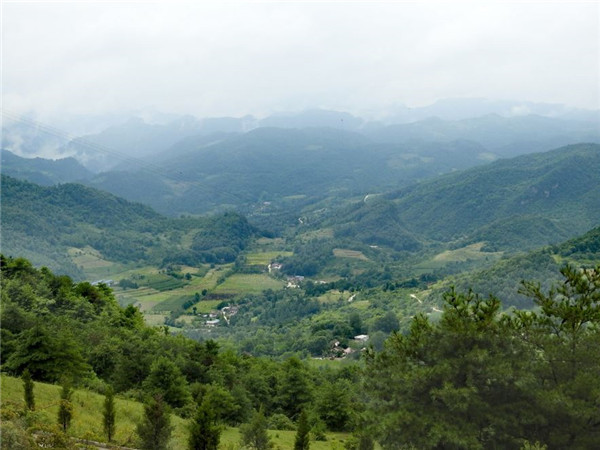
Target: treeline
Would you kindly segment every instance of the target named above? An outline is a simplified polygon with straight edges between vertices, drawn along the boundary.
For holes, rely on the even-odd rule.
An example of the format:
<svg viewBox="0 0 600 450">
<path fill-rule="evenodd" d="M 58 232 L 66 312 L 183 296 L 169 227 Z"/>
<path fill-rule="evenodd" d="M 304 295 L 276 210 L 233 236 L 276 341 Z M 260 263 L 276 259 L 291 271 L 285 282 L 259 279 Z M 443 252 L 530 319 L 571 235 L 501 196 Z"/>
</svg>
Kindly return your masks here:
<svg viewBox="0 0 600 450">
<path fill-rule="evenodd" d="M 183 417 L 193 417 L 200 403 L 207 402 L 221 424 L 238 425 L 249 421 L 260 408 L 273 426 L 295 427 L 301 411 L 306 410 L 311 427 L 322 434 L 325 430 L 350 430 L 355 426 L 353 418 L 360 405 L 358 401 L 360 380 L 358 367 L 346 367 L 341 370 L 317 370 L 293 356 L 281 362 L 223 350 L 212 340 L 199 342 L 179 336 L 168 335 L 166 329 L 147 327 L 139 310 L 131 306 L 121 308 L 106 285 L 93 286 L 87 282 L 75 283 L 67 276 L 55 276 L 47 268 L 36 269 L 26 259 L 0 258 L 2 278 L 2 371 L 19 377 L 27 369 L 34 380 L 56 383 L 67 378 L 76 384 L 101 392 L 111 389 L 122 396 L 143 401 L 159 394 L 174 412 Z"/>
</svg>

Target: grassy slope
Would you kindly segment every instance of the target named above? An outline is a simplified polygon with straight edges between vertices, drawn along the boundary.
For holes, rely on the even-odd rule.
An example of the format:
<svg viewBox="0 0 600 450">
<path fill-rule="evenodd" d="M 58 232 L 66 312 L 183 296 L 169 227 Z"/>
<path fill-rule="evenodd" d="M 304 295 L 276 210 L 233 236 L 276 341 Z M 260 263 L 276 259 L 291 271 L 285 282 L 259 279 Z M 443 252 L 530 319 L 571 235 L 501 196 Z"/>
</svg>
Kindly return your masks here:
<svg viewBox="0 0 600 450">
<path fill-rule="evenodd" d="M 86 390 L 76 390 L 73 395 L 74 412 L 71 427 L 68 432 L 69 436 L 103 442 L 105 439 L 103 435 L 102 424 L 103 396 Z M 128 400 L 115 398 L 117 423 L 114 443 L 123 446 L 135 447 L 135 425 L 141 419 L 143 412 L 142 404 Z M 58 410 L 57 402 L 60 396 L 60 386 L 36 382 L 34 391 L 36 403 L 36 413 L 41 421 L 48 424 L 55 424 Z M 2 395 L 1 402 L 2 408 L 13 407 L 20 410 L 24 408 L 22 380 L 2 374 L 1 381 Z M 174 427 L 171 442 L 171 450 L 182 450 L 187 448 L 187 421 L 176 416 L 172 416 L 172 423 Z M 343 441 L 348 438 L 348 433 L 327 433 L 327 441 L 321 442 L 311 442 L 311 449 L 315 450 L 336 449 L 343 449 Z M 295 431 L 287 431 L 269 430 L 276 449 L 286 449 L 293 448 Z M 228 427 L 222 432 L 220 448 L 227 449 L 239 448 L 238 444 L 240 437 L 238 428 Z"/>
</svg>

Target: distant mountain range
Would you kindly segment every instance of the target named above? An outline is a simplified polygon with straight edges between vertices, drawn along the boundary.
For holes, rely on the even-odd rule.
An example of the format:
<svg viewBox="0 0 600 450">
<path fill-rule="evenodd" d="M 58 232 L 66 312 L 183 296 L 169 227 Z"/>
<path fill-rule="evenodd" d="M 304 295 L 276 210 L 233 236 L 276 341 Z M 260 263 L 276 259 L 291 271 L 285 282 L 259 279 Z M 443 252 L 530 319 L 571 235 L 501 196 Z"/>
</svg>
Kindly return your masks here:
<svg viewBox="0 0 600 450">
<path fill-rule="evenodd" d="M 58 158 L 75 155 L 90 170 L 97 172 L 127 165 L 130 158 L 143 158 L 165 150 L 178 141 L 190 136 L 230 133 L 245 133 L 257 128 L 293 128 L 324 127 L 364 133 L 375 140 L 399 142 L 406 140 L 393 125 L 425 122 L 417 127 L 401 128 L 402 132 L 419 139 L 436 142 L 449 136 L 438 136 L 440 124 L 432 123 L 431 118 L 446 122 L 461 122 L 443 126 L 442 134 L 455 134 L 450 139 L 470 140 L 468 133 L 490 137 L 483 128 L 480 134 L 469 125 L 465 130 L 461 121 L 492 116 L 515 120 L 509 125 L 508 138 L 514 140 L 510 126 L 523 123 L 519 120 L 528 116 L 571 122 L 587 122 L 597 137 L 600 124 L 600 111 L 571 108 L 558 104 L 547 104 L 518 101 L 501 101 L 475 98 L 442 99 L 431 105 L 411 108 L 399 104 L 382 111 L 371 112 L 366 118 L 346 112 L 316 108 L 297 112 L 281 112 L 262 118 L 249 115 L 242 117 L 219 117 L 197 118 L 190 115 L 166 114 L 154 111 L 143 111 L 95 116 L 62 115 L 53 127 L 37 122 L 34 114 L 21 117 L 4 112 L 2 147 L 20 156 L 29 157 Z M 555 146 L 584 141 L 596 141 L 589 136 L 581 138 L 585 125 L 571 123 L 567 128 L 566 140 L 548 142 L 556 137 L 556 131 L 545 137 L 534 133 L 523 136 L 533 143 L 543 141 L 545 146 L 532 149 L 538 152 Z M 580 138 L 573 139 L 572 131 L 580 132 Z M 566 126 L 555 121 L 562 131 Z M 480 143 L 487 146 L 485 142 L 475 138 Z M 531 120 L 524 125 L 531 126 Z M 432 126 L 431 132 L 425 132 Z"/>
</svg>

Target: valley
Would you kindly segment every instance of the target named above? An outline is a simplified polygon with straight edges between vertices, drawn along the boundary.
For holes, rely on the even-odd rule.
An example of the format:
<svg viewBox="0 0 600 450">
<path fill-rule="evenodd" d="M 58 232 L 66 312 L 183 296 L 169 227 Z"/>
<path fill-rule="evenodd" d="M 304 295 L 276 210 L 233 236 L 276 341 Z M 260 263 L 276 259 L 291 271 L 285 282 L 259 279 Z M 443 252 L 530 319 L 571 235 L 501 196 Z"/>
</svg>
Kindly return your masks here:
<svg viewBox="0 0 600 450">
<path fill-rule="evenodd" d="M 109 385 L 118 393 L 121 445 L 139 445 L 136 428 L 153 392 L 167 392 L 174 412 L 172 448 L 185 448 L 186 431 L 203 405 L 210 405 L 221 425 L 221 448 L 238 446 L 244 428 L 264 406 L 273 444 L 289 449 L 299 426 L 300 404 L 310 413 L 312 448 L 353 448 L 364 422 L 383 449 L 391 443 L 381 429 L 393 434 L 394 425 L 375 424 L 376 399 L 386 390 L 369 375 L 388 377 L 387 356 L 392 349 L 422 344 L 407 341 L 425 336 L 428 352 L 444 364 L 455 354 L 436 339 L 468 332 L 472 317 L 486 317 L 490 327 L 478 332 L 493 343 L 496 326 L 509 337 L 536 318 L 541 304 L 528 280 L 538 280 L 544 292 L 559 284 L 569 266 L 594 274 L 600 258 L 600 144 L 583 143 L 505 158 L 489 157 L 489 147 L 473 142 L 377 143 L 355 131 L 258 128 L 251 132 L 218 137 L 189 136 L 169 150 L 176 158 L 161 157 L 161 169 L 145 170 L 143 160 L 131 160 L 130 171 L 70 172 L 76 161 L 28 160 L 3 151 L 2 206 L 3 299 L 10 306 L 3 314 L 3 347 L 8 350 L 1 367 L 10 374 L 19 375 L 36 336 L 58 329 L 58 337 L 40 351 L 52 354 L 61 341 L 73 354 L 50 357 L 36 369 L 35 381 L 60 382 L 54 363 L 63 362 L 84 391 L 77 391 L 77 420 L 69 436 L 102 442 L 92 411 Z M 6 414 L 18 407 L 18 379 L 2 376 L 9 395 L 1 405 Z M 37 384 L 41 399 L 57 394 L 58 386 Z M 406 377 L 401 386 L 412 386 L 418 370 L 397 369 Z M 50 421 L 53 408 L 37 417 L 36 424 Z M 454 330 L 448 320 L 457 320 L 467 328 Z M 177 382 L 156 381 L 161 372 Z M 523 369 L 515 362 L 508 363 L 516 373 Z M 68 179 L 68 173 L 79 173 L 83 179 Z"/>
</svg>

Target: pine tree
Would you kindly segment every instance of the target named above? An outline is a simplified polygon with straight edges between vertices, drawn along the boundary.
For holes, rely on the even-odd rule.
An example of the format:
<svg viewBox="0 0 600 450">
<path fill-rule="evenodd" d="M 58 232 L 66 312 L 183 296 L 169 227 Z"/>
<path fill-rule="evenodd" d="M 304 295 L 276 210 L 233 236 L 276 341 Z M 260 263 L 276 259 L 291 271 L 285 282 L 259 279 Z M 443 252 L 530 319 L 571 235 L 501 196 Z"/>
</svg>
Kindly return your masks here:
<svg viewBox="0 0 600 450">
<path fill-rule="evenodd" d="M 183 406 L 191 400 L 187 382 L 180 370 L 174 362 L 163 356 L 158 358 L 152 365 L 150 373 L 142 385 L 147 392 L 154 393 L 160 393 L 164 401 L 174 408 L 178 408 Z"/>
<path fill-rule="evenodd" d="M 244 447 L 257 450 L 267 450 L 273 447 L 270 437 L 267 432 L 267 421 L 264 414 L 264 409 L 262 405 L 259 411 L 255 413 L 250 423 L 244 424 L 240 427 L 241 439 L 241 445 Z"/>
<path fill-rule="evenodd" d="M 70 386 L 67 382 L 64 382 L 61 392 L 61 397 L 59 405 L 58 418 L 58 422 L 62 429 L 66 433 L 70 425 L 72 419 L 73 413 L 73 406 L 71 400 L 72 392 Z"/>
<path fill-rule="evenodd" d="M 156 394 L 144 407 L 144 416 L 141 423 L 137 425 L 137 432 L 141 440 L 141 449 L 146 450 L 163 450 L 167 448 L 172 429 L 170 422 L 169 408 L 160 394 Z"/>
<path fill-rule="evenodd" d="M 193 421 L 190 426 L 189 447 L 190 450 L 217 450 L 220 440 L 221 428 L 216 422 L 216 418 L 212 407 L 207 401 L 203 401 L 197 411 Z"/>
<path fill-rule="evenodd" d="M 115 432 L 115 415 L 114 394 L 113 390 L 110 386 L 106 393 L 104 405 L 103 417 L 103 421 L 104 431 L 106 435 L 109 442 L 111 442 Z"/>
<path fill-rule="evenodd" d="M 310 448 L 309 433 L 310 429 L 306 412 L 302 411 L 299 418 L 297 431 L 294 444 L 294 450 L 307 450 Z"/>
<path fill-rule="evenodd" d="M 25 369 L 22 375 L 22 378 L 24 390 L 24 398 L 27 409 L 31 411 L 35 411 L 35 401 L 34 394 L 33 389 L 34 391 L 34 384 L 32 380 L 31 375 L 28 369 Z"/>
</svg>

